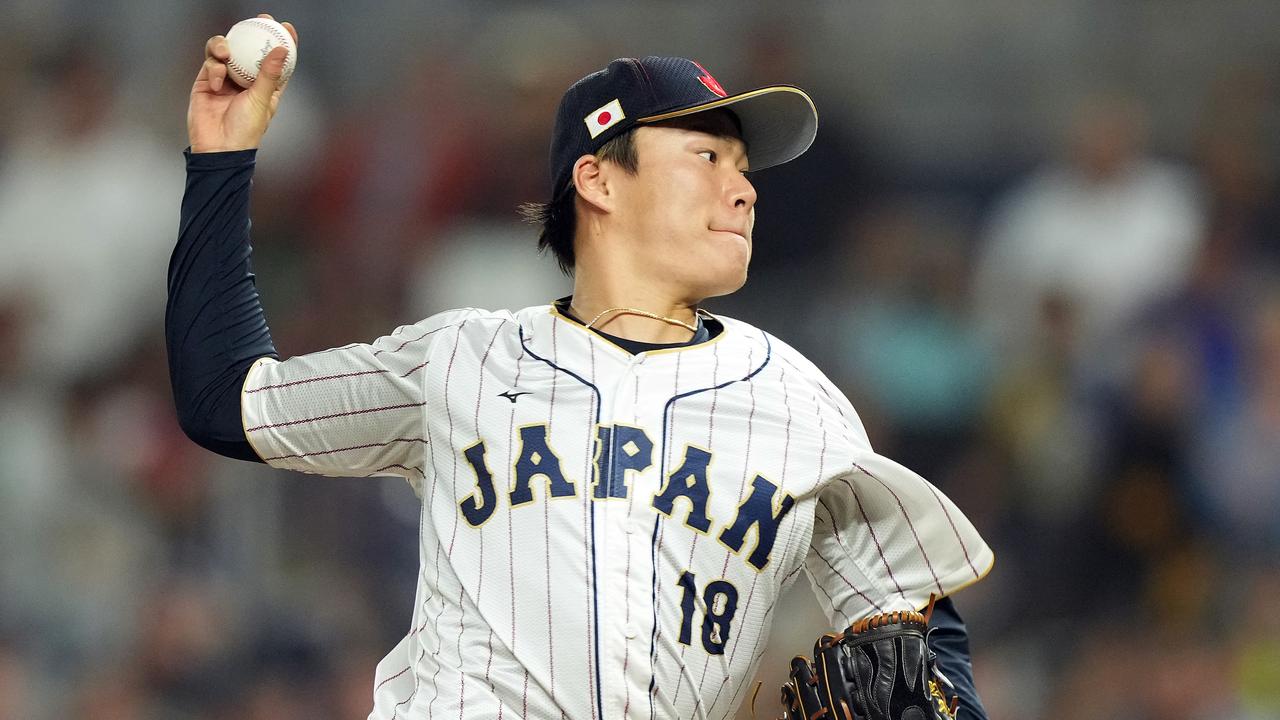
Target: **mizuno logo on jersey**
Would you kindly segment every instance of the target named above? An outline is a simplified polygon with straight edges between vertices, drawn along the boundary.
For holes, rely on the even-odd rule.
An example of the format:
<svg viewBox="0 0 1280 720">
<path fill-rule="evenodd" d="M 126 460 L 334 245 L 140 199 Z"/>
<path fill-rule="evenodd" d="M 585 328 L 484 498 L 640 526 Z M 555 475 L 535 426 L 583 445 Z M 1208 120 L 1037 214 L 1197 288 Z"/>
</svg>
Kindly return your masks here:
<svg viewBox="0 0 1280 720">
<path fill-rule="evenodd" d="M 715 535 L 721 543 L 740 556 L 746 548 L 748 532 L 755 528 L 755 543 L 744 560 L 759 571 L 767 566 L 780 524 L 793 507 L 796 499 L 785 493 L 778 499 L 778 486 L 761 475 L 755 475 L 733 519 Z M 641 428 L 617 424 L 597 427 L 591 496 L 595 500 L 629 497 L 631 477 L 651 467 L 654 443 Z M 510 486 L 503 489 L 513 509 L 535 501 L 535 490 L 544 488 L 548 498 L 575 497 L 579 491 L 577 483 L 565 475 L 560 458 L 549 444 L 546 424 L 520 427 L 518 457 L 513 466 Z M 708 513 L 712 489 L 708 474 L 713 458 L 711 451 L 688 445 L 678 466 L 670 472 L 649 505 L 657 512 L 683 523 L 699 533 L 708 534 L 714 522 Z M 476 489 L 458 504 L 463 517 L 472 527 L 479 527 L 493 515 L 499 501 L 494 477 L 487 463 L 485 443 L 482 439 L 461 452 L 476 476 Z"/>
<path fill-rule="evenodd" d="M 531 393 L 527 391 L 519 391 L 515 392 L 511 391 L 507 391 L 498 394 L 498 397 L 502 397 L 508 399 L 512 404 L 516 403 L 518 397 Z"/>
</svg>

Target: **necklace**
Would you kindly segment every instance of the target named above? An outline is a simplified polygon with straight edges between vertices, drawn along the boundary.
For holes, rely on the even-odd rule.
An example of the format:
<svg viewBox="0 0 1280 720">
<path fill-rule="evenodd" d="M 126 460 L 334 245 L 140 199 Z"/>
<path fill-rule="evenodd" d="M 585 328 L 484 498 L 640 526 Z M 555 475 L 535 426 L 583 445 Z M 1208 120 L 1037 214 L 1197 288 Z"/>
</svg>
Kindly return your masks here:
<svg viewBox="0 0 1280 720">
<path fill-rule="evenodd" d="M 698 329 L 695 325 L 672 318 L 658 315 L 654 313 L 634 308 L 626 307 L 613 307 L 605 310 L 596 315 L 591 321 L 586 324 L 587 329 L 592 329 L 595 324 L 604 316 L 614 313 L 624 313 L 633 314 L 668 323 L 682 327 L 696 334 Z M 569 310 L 573 309 L 572 302 Z"/>
</svg>

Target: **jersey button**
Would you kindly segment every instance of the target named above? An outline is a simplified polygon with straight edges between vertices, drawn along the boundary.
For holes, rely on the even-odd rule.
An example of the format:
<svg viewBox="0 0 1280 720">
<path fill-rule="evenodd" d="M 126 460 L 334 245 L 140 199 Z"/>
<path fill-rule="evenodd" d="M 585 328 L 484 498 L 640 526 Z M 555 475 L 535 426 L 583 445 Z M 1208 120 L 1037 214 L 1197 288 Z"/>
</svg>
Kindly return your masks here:
<svg viewBox="0 0 1280 720">
<path fill-rule="evenodd" d="M 638 518 L 633 518 L 626 523 L 626 532 L 630 535 L 641 534 L 647 532 L 650 525 L 643 520 Z"/>
<path fill-rule="evenodd" d="M 624 634 L 628 639 L 632 639 L 638 636 L 639 632 L 638 626 L 634 623 L 627 623 L 624 628 Z"/>
</svg>

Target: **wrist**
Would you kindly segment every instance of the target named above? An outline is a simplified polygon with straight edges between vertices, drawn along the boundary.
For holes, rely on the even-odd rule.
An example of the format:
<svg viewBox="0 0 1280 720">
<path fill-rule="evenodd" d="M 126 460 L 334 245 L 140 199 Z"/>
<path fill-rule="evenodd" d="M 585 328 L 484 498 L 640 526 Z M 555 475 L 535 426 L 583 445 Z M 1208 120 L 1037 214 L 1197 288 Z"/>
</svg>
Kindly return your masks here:
<svg viewBox="0 0 1280 720">
<path fill-rule="evenodd" d="M 233 168 L 253 165 L 256 158 L 256 148 L 237 150 L 220 150 L 199 152 L 193 147 L 189 147 L 184 150 L 188 169 L 212 170 Z"/>
<path fill-rule="evenodd" d="M 257 144 L 248 145 L 250 144 L 231 145 L 227 144 L 217 145 L 208 144 L 192 141 L 190 147 L 191 154 L 201 154 L 227 152 L 233 152 L 259 149 Z"/>
</svg>

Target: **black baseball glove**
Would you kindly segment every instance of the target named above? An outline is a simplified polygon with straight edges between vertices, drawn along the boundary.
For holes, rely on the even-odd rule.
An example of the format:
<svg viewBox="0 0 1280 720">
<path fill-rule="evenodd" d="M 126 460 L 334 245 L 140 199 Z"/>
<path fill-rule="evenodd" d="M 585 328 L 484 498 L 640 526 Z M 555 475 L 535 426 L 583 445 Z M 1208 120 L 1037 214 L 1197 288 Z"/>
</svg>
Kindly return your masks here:
<svg viewBox="0 0 1280 720">
<path fill-rule="evenodd" d="M 839 634 L 825 634 L 815 645 L 813 661 L 799 655 L 791 661 L 790 681 L 782 687 L 783 720 L 953 720 L 957 701 L 947 699 L 954 689 L 936 668 L 936 657 L 927 645 L 927 616 L 916 612 L 891 612 L 864 618 Z"/>
</svg>

